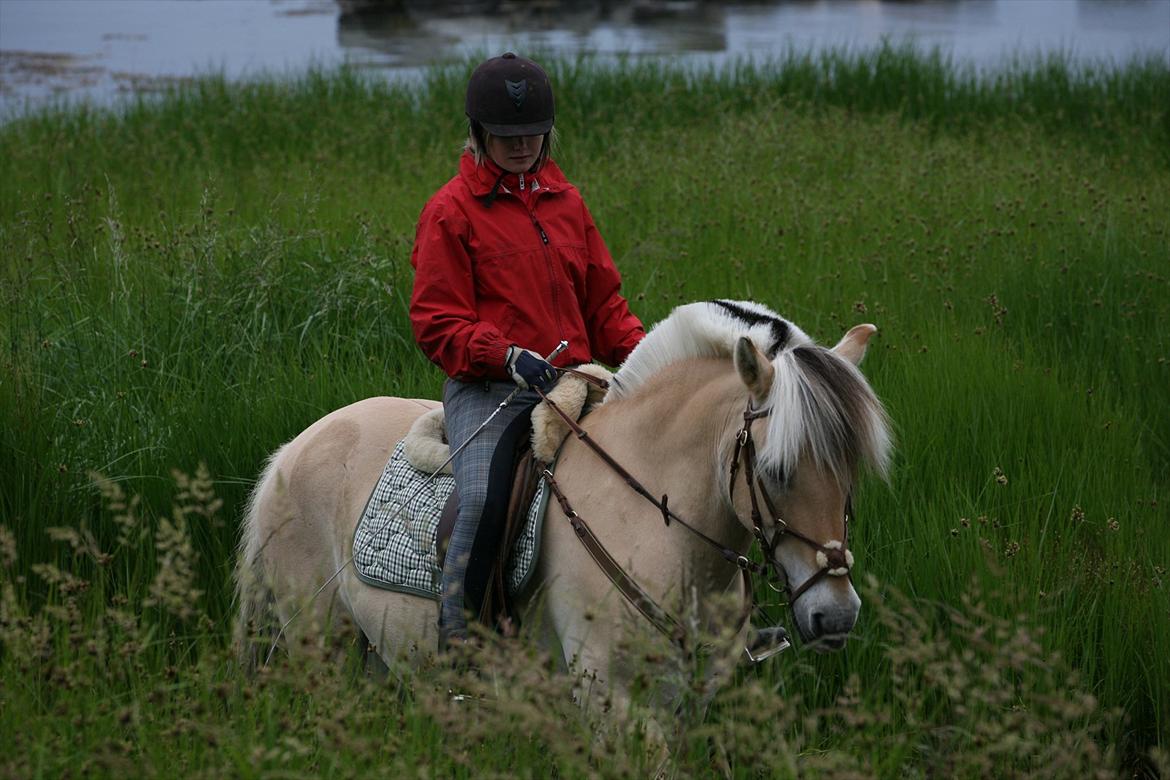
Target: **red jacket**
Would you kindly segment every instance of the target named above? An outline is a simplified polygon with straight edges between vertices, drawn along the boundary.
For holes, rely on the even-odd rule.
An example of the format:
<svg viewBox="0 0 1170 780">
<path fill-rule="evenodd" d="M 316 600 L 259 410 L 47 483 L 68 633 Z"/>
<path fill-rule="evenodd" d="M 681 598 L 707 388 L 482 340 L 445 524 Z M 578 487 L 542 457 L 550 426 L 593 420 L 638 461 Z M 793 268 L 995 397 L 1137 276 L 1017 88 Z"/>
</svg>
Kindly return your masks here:
<svg viewBox="0 0 1170 780">
<path fill-rule="evenodd" d="M 642 325 L 619 292 L 620 276 L 581 196 L 551 160 L 535 174 L 507 174 L 491 207 L 483 203 L 502 171 L 490 160 L 478 166 L 467 152 L 460 161 L 460 172 L 433 196 L 421 212 L 411 261 L 415 274 L 410 313 L 414 337 L 426 355 L 450 376 L 462 380 L 481 378 L 508 379 L 504 364 L 506 350 L 512 343 L 547 356 L 563 338 L 570 346 L 553 362 L 562 366 L 584 363 L 596 359 L 613 366 L 621 363 L 645 333 Z"/>
</svg>

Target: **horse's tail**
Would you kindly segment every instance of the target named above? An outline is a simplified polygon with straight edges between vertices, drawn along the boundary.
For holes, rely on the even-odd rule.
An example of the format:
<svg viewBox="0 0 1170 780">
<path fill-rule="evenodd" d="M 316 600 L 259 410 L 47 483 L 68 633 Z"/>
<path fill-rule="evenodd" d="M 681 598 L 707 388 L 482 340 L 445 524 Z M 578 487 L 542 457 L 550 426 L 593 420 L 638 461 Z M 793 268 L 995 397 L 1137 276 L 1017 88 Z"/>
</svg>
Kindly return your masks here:
<svg viewBox="0 0 1170 780">
<path fill-rule="evenodd" d="M 275 595 L 266 575 L 263 557 L 267 546 L 279 524 L 273 522 L 284 499 L 284 486 L 280 484 L 279 461 L 286 447 L 280 447 L 269 459 L 249 498 L 241 530 L 235 573 L 235 598 L 238 611 L 233 631 L 233 646 L 239 663 L 250 675 L 264 659 L 270 644 L 276 636 L 278 619 L 275 609 Z"/>
</svg>

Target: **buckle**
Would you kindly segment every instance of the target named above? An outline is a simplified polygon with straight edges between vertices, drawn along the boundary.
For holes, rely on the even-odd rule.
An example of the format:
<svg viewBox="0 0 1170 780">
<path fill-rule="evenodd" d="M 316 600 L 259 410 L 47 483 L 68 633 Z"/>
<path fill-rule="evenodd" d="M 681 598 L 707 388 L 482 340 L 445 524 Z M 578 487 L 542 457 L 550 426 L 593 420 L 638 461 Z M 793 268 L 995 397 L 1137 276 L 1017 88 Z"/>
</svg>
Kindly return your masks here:
<svg viewBox="0 0 1170 780">
<path fill-rule="evenodd" d="M 753 533 L 756 541 L 760 544 L 762 552 L 766 553 L 769 545 L 769 542 L 763 529 L 758 525 L 753 525 Z"/>
</svg>

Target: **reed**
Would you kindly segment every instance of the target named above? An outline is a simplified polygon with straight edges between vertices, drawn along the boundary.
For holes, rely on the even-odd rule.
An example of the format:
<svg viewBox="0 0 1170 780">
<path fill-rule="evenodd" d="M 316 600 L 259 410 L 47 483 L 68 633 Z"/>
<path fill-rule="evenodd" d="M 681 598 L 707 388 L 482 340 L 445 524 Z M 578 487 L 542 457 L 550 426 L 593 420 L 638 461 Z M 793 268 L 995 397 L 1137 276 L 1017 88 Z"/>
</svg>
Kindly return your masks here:
<svg viewBox="0 0 1170 780">
<path fill-rule="evenodd" d="M 1118 66 L 1021 59 L 985 74 L 901 47 L 688 70 L 651 62 L 556 61 L 560 163 L 583 191 L 619 265 L 634 311 L 651 323 L 681 302 L 720 296 L 762 300 L 826 343 L 860 320 L 880 327 L 865 369 L 897 424 L 898 451 L 892 484 L 865 483 L 857 498 L 859 569 L 873 577 L 857 638 L 837 657 L 794 653 L 741 676 L 704 718 L 683 719 L 673 755 L 679 774 L 704 774 L 721 749 L 738 777 L 762 772 L 1016 774 L 1165 770 L 1170 690 L 1170 612 L 1166 607 L 1166 492 L 1170 477 L 1170 274 L 1170 67 L 1156 58 Z M 266 454 L 330 410 L 372 394 L 438 397 L 441 376 L 414 347 L 406 317 L 414 220 L 427 196 L 453 173 L 464 128 L 458 110 L 470 62 L 434 70 L 420 86 L 390 85 L 347 70 L 236 85 L 213 77 L 116 108 L 60 107 L 12 118 L 0 127 L 0 678 L 6 771 L 20 775 L 185 769 L 187 774 L 376 770 L 398 765 L 441 774 L 501 773 L 648 774 L 639 735 L 594 737 L 590 714 L 532 703 L 564 700 L 573 681 L 532 662 L 493 671 L 517 699 L 501 703 L 496 734 L 473 731 L 452 746 L 441 724 L 465 717 L 431 694 L 447 682 L 442 669 L 405 673 L 382 685 L 364 680 L 351 664 L 285 662 L 257 680 L 244 681 L 228 659 L 229 581 L 238 516 Z M 780 725 L 743 719 L 754 707 Z M 537 736 L 554 733 L 578 755 Z"/>
</svg>

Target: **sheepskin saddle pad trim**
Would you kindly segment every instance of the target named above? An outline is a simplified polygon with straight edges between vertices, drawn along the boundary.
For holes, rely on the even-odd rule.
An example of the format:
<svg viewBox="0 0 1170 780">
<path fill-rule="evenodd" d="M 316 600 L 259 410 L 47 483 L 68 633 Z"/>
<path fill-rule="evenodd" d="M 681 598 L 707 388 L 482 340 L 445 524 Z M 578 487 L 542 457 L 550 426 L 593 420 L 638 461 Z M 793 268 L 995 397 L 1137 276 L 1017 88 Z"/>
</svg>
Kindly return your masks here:
<svg viewBox="0 0 1170 780">
<path fill-rule="evenodd" d="M 445 419 L 442 407 L 438 407 L 417 418 L 404 440 L 404 455 L 416 469 L 433 473 L 442 466 L 440 473 L 448 475 L 453 473 L 449 463 L 450 449 L 445 433 Z M 570 431 L 568 425 L 543 401 L 534 408 L 532 415 L 532 449 L 536 459 L 545 462 L 552 462 L 561 444 Z M 584 413 L 603 400 L 606 391 L 572 374 L 565 374 L 547 396 L 572 419 L 579 419 Z M 611 379 L 611 373 L 597 364 L 580 365 L 576 370 L 607 381 Z"/>
<path fill-rule="evenodd" d="M 353 560 L 359 579 L 377 588 L 417 595 L 438 600 L 442 575 L 437 560 L 436 535 L 443 508 L 455 487 L 455 478 L 441 474 L 430 480 L 433 470 L 418 469 L 404 455 L 405 439 L 397 444 L 367 503 L 354 535 Z M 541 539 L 541 523 L 548 501 L 547 483 L 542 480 L 527 514 L 524 528 L 511 552 L 505 576 L 509 594 L 514 595 L 523 590 L 534 570 Z"/>
</svg>

